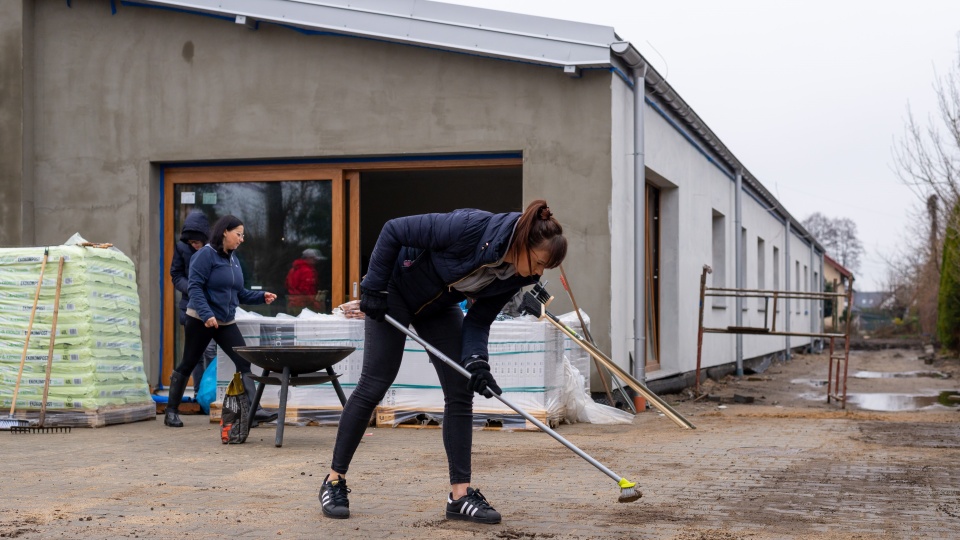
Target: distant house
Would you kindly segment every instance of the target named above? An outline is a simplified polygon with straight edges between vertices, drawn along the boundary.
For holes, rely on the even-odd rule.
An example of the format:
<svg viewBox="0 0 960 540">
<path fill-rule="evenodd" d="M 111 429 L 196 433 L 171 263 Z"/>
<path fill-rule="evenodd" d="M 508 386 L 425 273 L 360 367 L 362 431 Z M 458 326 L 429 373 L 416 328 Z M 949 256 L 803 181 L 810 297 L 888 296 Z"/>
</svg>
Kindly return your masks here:
<svg viewBox="0 0 960 540">
<path fill-rule="evenodd" d="M 854 310 L 877 309 L 881 308 L 885 300 L 890 296 L 889 293 L 881 292 L 858 292 L 854 300 Z"/>
<path fill-rule="evenodd" d="M 826 284 L 833 284 L 833 291 L 838 293 L 845 294 L 851 285 L 854 279 L 853 273 L 828 255 L 824 254 L 824 277 Z M 834 320 L 839 321 L 839 316 L 843 313 L 846 308 L 847 303 L 845 298 L 839 298 L 836 305 L 839 307 L 824 318 L 824 327 L 831 327 L 835 328 L 837 324 Z"/>
</svg>

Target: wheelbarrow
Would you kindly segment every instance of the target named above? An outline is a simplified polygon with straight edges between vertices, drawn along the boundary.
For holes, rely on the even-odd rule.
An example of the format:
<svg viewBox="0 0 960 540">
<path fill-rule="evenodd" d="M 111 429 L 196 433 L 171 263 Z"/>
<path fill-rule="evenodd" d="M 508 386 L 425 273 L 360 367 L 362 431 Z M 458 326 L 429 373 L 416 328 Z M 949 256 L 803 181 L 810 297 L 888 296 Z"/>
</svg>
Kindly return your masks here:
<svg viewBox="0 0 960 540">
<path fill-rule="evenodd" d="M 356 350 L 352 347 L 322 346 L 246 346 L 233 349 L 242 357 L 264 370 L 261 376 L 250 375 L 252 379 L 259 383 L 251 410 L 256 412 L 266 385 L 280 385 L 279 407 L 275 443 L 276 448 L 282 446 L 288 387 L 297 386 L 316 385 L 331 382 L 341 403 L 345 404 L 346 398 L 338 381 L 339 375 L 333 372 L 333 366 Z M 250 424 L 252 425 L 254 415 L 250 414 Z"/>
</svg>

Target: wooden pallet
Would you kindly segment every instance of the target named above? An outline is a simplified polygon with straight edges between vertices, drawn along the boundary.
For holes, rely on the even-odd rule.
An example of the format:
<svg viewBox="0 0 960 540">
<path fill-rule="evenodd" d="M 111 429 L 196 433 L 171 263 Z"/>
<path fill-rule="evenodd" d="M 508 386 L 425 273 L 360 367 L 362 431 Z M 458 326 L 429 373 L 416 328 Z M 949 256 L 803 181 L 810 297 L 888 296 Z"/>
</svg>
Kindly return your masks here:
<svg viewBox="0 0 960 540">
<path fill-rule="evenodd" d="M 342 411 L 342 407 L 287 407 L 285 414 L 285 425 L 294 425 L 323 426 L 338 425 Z M 210 410 L 210 421 L 214 423 L 219 423 L 222 415 L 221 403 L 212 403 Z M 276 411 L 274 407 L 267 410 Z"/>
<path fill-rule="evenodd" d="M 186 402 L 188 403 L 181 402 L 177 409 L 179 415 L 188 415 L 203 414 L 202 410 L 197 402 Z M 156 405 L 156 414 L 165 414 L 166 403 L 158 403 Z"/>
<path fill-rule="evenodd" d="M 95 428 L 118 424 L 131 423 L 146 420 L 155 420 L 152 401 L 138 404 L 114 405 L 101 407 L 95 410 L 67 410 L 47 409 L 44 424 L 48 427 L 88 427 Z M 15 418 L 36 422 L 39 418 L 39 410 L 18 410 Z"/>
<path fill-rule="evenodd" d="M 378 407 L 376 411 L 376 427 L 388 427 L 422 429 L 434 429 L 440 427 L 444 411 L 437 409 L 413 410 L 394 407 Z M 507 413 L 496 411 L 486 411 L 474 411 L 474 429 L 497 431 L 539 431 L 538 427 L 522 416 L 514 412 Z M 533 417 L 552 428 L 558 425 L 561 418 L 548 416 L 547 411 L 543 410 L 526 411 Z"/>
</svg>

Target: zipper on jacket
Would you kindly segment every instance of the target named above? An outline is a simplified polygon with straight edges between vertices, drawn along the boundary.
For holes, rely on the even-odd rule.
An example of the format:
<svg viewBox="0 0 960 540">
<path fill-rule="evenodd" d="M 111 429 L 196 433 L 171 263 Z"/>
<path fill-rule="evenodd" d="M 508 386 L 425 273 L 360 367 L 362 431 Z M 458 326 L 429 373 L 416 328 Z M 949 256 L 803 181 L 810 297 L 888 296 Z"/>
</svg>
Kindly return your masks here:
<svg viewBox="0 0 960 540">
<path fill-rule="evenodd" d="M 486 267 L 497 266 L 503 261 L 499 260 L 495 262 L 483 265 L 478 267 L 461 278 L 451 283 L 446 285 L 447 292 L 452 292 L 453 286 L 469 277 L 474 273 Z M 414 314 L 415 315 L 420 313 L 424 308 L 442 295 L 444 291 L 440 290 L 436 295 L 421 306 Z M 486 245 L 485 246 L 480 249 L 485 249 Z"/>
</svg>

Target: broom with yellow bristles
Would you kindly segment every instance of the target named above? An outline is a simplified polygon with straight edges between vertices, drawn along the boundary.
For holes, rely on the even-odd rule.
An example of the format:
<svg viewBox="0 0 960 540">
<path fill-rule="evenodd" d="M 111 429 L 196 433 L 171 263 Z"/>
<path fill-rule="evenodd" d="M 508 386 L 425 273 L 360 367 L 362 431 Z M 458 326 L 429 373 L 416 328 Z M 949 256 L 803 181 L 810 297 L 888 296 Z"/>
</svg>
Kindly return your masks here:
<svg viewBox="0 0 960 540">
<path fill-rule="evenodd" d="M 487 388 L 484 392 L 485 397 L 492 397 L 497 399 L 543 431 L 551 436 L 572 451 L 609 476 L 617 482 L 621 489 L 618 502 L 623 503 L 636 501 L 642 497 L 642 493 L 636 488 L 636 484 L 618 475 L 574 445 L 537 419 L 517 406 L 501 395 L 492 392 Z M 472 375 L 462 366 L 431 345 L 387 314 L 385 320 L 422 346 L 429 352 L 469 379 Z"/>
</svg>

